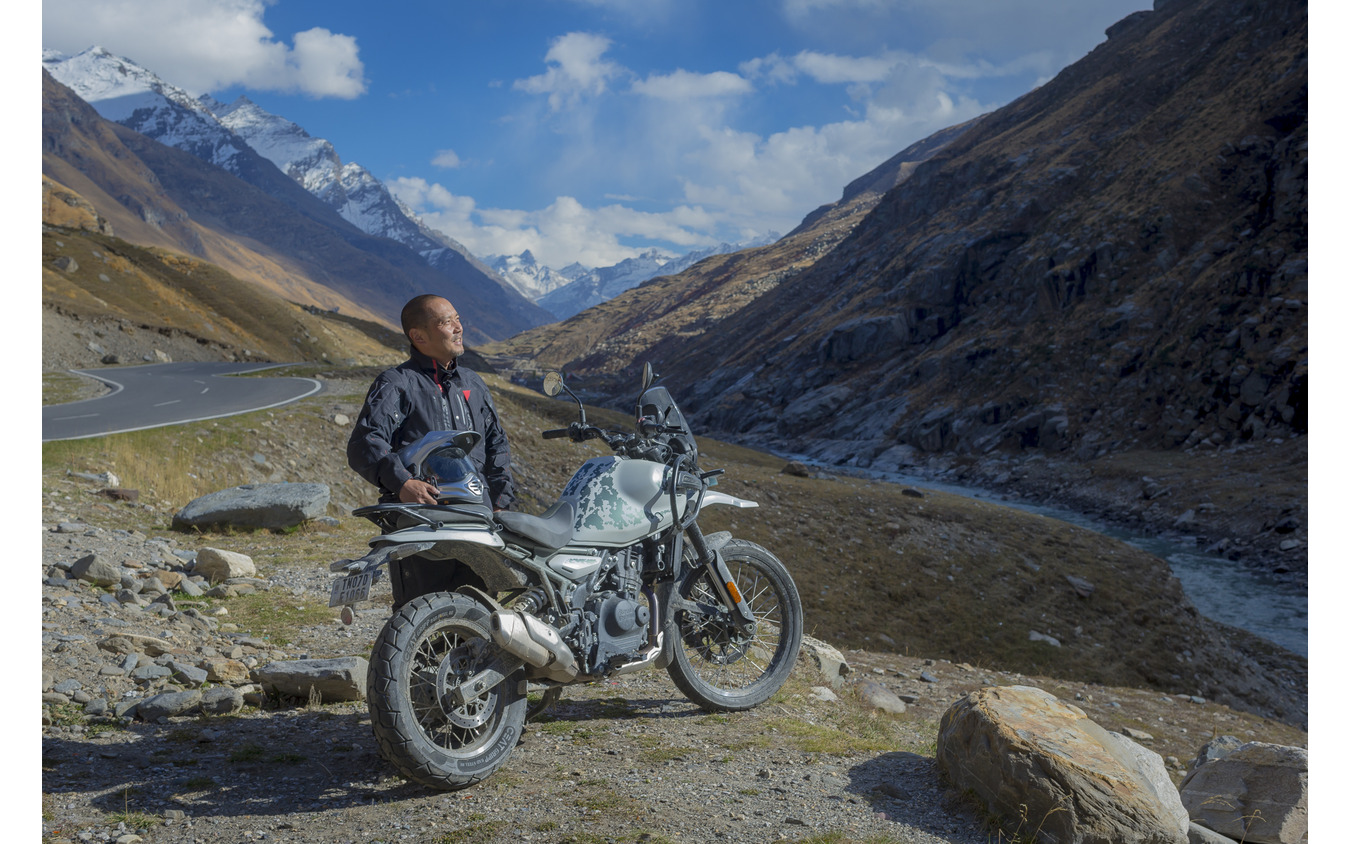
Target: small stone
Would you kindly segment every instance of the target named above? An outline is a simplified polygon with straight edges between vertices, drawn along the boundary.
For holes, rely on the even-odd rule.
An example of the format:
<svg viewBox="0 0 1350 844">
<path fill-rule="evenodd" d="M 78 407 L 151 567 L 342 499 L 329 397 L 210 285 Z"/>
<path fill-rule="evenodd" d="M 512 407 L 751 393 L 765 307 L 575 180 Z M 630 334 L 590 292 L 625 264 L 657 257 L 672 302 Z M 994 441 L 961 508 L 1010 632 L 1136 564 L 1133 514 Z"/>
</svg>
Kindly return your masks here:
<svg viewBox="0 0 1350 844">
<path fill-rule="evenodd" d="M 251 558 L 244 554 L 213 548 L 204 548 L 199 551 L 192 573 L 201 575 L 213 583 L 236 577 L 250 577 L 256 575 L 256 568 Z"/>
<path fill-rule="evenodd" d="M 207 682 L 208 675 L 206 671 L 191 665 L 174 661 L 169 663 L 169 667 L 175 680 L 189 686 L 199 686 Z"/>
</svg>

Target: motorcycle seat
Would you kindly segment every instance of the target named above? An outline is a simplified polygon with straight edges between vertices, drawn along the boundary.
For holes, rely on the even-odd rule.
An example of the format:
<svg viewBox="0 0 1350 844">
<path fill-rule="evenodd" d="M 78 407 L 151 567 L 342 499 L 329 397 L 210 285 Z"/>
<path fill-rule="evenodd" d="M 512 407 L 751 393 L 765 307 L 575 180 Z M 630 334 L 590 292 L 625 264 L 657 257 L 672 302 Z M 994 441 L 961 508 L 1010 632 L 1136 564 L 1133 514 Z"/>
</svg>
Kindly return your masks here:
<svg viewBox="0 0 1350 844">
<path fill-rule="evenodd" d="M 542 548 L 550 550 L 556 550 L 570 543 L 574 533 L 575 509 L 571 502 L 559 501 L 541 515 L 537 516 L 508 511 L 503 511 L 496 514 L 498 521 L 510 531 L 532 541 Z"/>
</svg>

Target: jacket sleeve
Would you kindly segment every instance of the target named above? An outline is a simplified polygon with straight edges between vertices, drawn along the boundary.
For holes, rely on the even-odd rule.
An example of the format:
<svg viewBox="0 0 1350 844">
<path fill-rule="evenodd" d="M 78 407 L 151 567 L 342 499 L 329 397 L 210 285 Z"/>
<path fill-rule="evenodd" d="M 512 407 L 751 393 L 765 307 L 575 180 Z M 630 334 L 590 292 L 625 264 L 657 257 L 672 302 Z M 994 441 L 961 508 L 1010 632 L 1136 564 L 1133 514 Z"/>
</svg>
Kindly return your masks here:
<svg viewBox="0 0 1350 844">
<path fill-rule="evenodd" d="M 369 482 L 389 492 L 396 493 L 411 476 L 393 451 L 396 433 L 407 417 L 403 409 L 402 390 L 395 375 L 386 372 L 377 377 L 368 393 L 349 440 L 347 450 L 349 466 Z"/>
<path fill-rule="evenodd" d="M 510 465 L 510 451 L 508 442 L 490 394 L 485 384 L 482 389 L 484 400 L 483 432 L 486 455 L 484 470 L 494 508 L 501 510 L 510 510 L 516 502 L 516 492 Z"/>
</svg>

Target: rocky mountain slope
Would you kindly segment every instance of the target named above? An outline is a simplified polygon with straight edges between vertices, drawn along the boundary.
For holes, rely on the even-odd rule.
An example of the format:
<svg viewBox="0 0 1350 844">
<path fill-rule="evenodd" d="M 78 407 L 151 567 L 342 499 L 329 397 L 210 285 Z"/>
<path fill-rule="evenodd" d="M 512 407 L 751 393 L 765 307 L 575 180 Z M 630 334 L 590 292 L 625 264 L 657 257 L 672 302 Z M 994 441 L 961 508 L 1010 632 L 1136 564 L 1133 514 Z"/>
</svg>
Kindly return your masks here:
<svg viewBox="0 0 1350 844">
<path fill-rule="evenodd" d="M 678 387 L 698 423 L 740 439 L 858 467 L 958 472 L 990 485 L 1010 483 L 1047 460 L 1061 486 L 1110 464 L 1132 478 L 1131 502 L 1150 504 L 1148 465 L 1167 466 L 1169 454 L 1202 472 L 1199 484 L 1272 466 L 1272 493 L 1210 501 L 1198 487 L 1185 489 L 1155 517 L 1166 528 L 1190 512 L 1185 528 L 1211 541 L 1220 534 L 1257 546 L 1276 568 L 1306 571 L 1307 304 L 1307 6 L 1293 1 L 1171 0 L 1110 27 L 1107 41 L 1045 85 L 983 118 L 918 165 L 824 256 L 764 266 L 762 249 L 726 259 L 722 289 L 759 287 L 736 301 L 710 307 L 707 265 L 498 348 L 504 356 L 566 365 L 602 393 L 609 378 L 624 384 L 639 361 L 650 360 Z M 818 216 L 782 242 L 799 244 L 828 219 Z M 1091 478 L 1076 494 L 1086 500 L 1101 492 Z M 680 322 L 662 322 L 679 294 Z"/>
<path fill-rule="evenodd" d="M 290 177 L 226 126 L 203 103 L 130 62 L 94 48 L 72 58 L 47 54 L 44 64 L 44 172 L 85 195 L 129 240 L 173 248 L 211 260 L 300 301 L 375 317 L 394 325 L 403 302 L 422 291 L 443 292 L 470 316 L 476 341 L 505 336 L 549 320 L 547 313 L 535 307 L 450 240 L 408 217 L 384 187 L 362 169 L 322 155 L 325 142 L 296 135 L 300 146 L 310 141 L 315 187 L 323 188 L 326 162 L 339 165 L 321 199 L 304 188 L 305 173 Z M 273 144 L 270 151 L 295 151 L 267 132 L 269 116 L 240 102 L 232 112 L 238 124 Z M 86 93 L 111 119 L 135 132 L 96 131 L 92 111 L 77 115 L 85 102 L 46 73 L 48 68 Z M 112 207 L 128 196 L 130 214 Z M 102 143 L 113 144 L 111 151 L 94 151 Z"/>
</svg>

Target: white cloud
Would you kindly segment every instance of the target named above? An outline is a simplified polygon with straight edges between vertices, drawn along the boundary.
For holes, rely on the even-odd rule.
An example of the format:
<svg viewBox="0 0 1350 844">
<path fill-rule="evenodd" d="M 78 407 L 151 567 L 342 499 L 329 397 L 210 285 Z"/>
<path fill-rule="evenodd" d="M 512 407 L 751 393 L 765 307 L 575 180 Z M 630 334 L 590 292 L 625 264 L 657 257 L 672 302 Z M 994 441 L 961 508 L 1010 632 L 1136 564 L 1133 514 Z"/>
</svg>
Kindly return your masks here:
<svg viewBox="0 0 1350 844">
<path fill-rule="evenodd" d="M 724 71 L 700 74 L 678 69 L 671 74 L 650 76 L 633 84 L 632 89 L 636 93 L 662 100 L 687 100 L 710 97 L 738 96 L 750 93 L 754 90 L 750 82 L 737 74 Z"/>
<path fill-rule="evenodd" d="M 439 150 L 433 158 L 431 163 L 438 168 L 453 169 L 460 167 L 463 163 L 457 154 L 451 149 Z"/>
<path fill-rule="evenodd" d="M 590 209 L 571 196 L 558 196 L 547 208 L 532 210 L 479 208 L 472 198 L 455 195 L 440 185 L 420 178 L 402 178 L 389 182 L 390 191 L 410 206 L 427 224 L 451 236 L 477 255 L 518 254 L 528 249 L 544 264 L 558 268 L 576 261 L 589 266 L 607 266 L 637 255 L 642 249 L 622 244 L 621 238 L 636 238 L 690 248 L 712 245 L 718 241 L 706 233 L 717 225 L 716 217 L 699 207 L 684 205 L 663 213 L 642 212 L 618 203 Z"/>
<path fill-rule="evenodd" d="M 813 208 L 838 198 L 844 186 L 916 140 L 989 109 L 956 87 L 956 73 L 979 71 L 959 64 L 948 67 L 899 50 L 856 56 L 806 50 L 786 58 L 776 53 L 740 63 L 738 70 L 700 73 L 683 69 L 639 75 L 604 57 L 613 45 L 606 37 L 574 32 L 552 42 L 546 73 L 516 82 L 516 89 L 546 97 L 554 114 L 567 104 L 566 119 L 549 118 L 554 159 L 541 181 L 597 186 L 597 197 L 682 196 L 683 205 L 663 212 L 640 212 L 629 199 L 594 208 L 562 195 L 546 208 L 532 211 L 472 208 L 465 216 L 463 199 L 440 207 L 429 192 L 422 204 L 402 195 L 423 217 L 479 254 L 516 254 L 528 247 L 542 262 L 557 266 L 576 260 L 594 265 L 626 258 L 656 241 L 670 248 L 702 246 L 792 229 Z M 783 85 L 842 86 L 840 119 L 760 134 L 739 128 L 735 108 L 755 96 L 757 107 L 773 107 L 767 97 L 789 102 L 798 95 Z M 534 120 L 520 119 L 521 132 L 539 130 Z"/>
<path fill-rule="evenodd" d="M 899 60 L 895 55 L 857 57 L 828 54 L 804 50 L 792 59 L 793 66 L 817 81 L 826 84 L 878 82 L 884 79 Z"/>
<path fill-rule="evenodd" d="M 43 0 L 43 46 L 73 54 L 96 44 L 130 59 L 191 92 L 202 93 L 237 84 L 259 90 L 295 91 L 316 97 L 355 98 L 367 90 L 356 39 L 318 27 L 293 34 L 291 46 L 278 40 L 262 21 L 267 3 L 262 0 Z"/>
<path fill-rule="evenodd" d="M 586 95 L 598 95 L 604 93 L 610 80 L 626 72 L 618 65 L 602 58 L 612 42 L 608 38 L 588 33 L 572 32 L 555 39 L 545 57 L 545 61 L 550 65 L 545 73 L 515 81 L 513 88 L 531 93 L 547 94 L 550 108 L 554 111 L 573 105 Z"/>
</svg>

